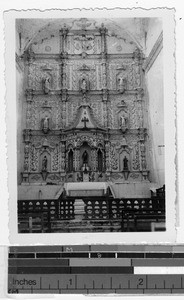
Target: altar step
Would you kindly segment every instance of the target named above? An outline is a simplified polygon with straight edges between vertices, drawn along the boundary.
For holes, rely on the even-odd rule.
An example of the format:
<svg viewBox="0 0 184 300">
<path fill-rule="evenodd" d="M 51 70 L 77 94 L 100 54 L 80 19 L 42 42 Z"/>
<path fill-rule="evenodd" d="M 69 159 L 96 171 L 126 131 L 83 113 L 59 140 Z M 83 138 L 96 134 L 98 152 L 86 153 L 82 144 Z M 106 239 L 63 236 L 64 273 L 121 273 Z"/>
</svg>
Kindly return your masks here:
<svg viewBox="0 0 184 300">
<path fill-rule="evenodd" d="M 125 222 L 122 228 L 122 221 L 120 220 L 82 220 L 78 219 L 70 220 L 59 220 L 53 219 L 48 225 L 48 222 L 40 217 L 33 218 L 30 223 L 30 219 L 21 217 L 19 220 L 19 233 L 45 233 L 49 232 L 56 233 L 70 233 L 81 232 L 79 233 L 88 232 L 134 232 L 138 231 L 141 232 L 148 232 L 153 231 L 153 224 L 160 227 L 164 225 L 161 218 L 158 222 L 154 222 L 154 220 L 149 220 L 143 219 L 138 223 L 136 229 L 133 220 L 127 223 Z M 162 230 L 164 230 L 164 226 L 163 228 Z"/>
<path fill-rule="evenodd" d="M 77 221 L 79 220 L 69 221 L 64 221 L 58 220 L 54 222 L 52 222 L 52 232 L 99 232 L 116 232 L 120 231 L 121 233 L 121 220 L 117 221 L 110 222 L 109 220 L 85 220 Z"/>
</svg>

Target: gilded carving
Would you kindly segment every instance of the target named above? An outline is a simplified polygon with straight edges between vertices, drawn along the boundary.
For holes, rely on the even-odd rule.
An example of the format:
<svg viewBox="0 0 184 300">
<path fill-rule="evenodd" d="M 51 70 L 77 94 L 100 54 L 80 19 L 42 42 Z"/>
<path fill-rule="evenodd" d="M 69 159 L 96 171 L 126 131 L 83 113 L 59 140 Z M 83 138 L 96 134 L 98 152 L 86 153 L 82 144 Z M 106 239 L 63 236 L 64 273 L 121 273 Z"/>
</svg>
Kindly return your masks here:
<svg viewBox="0 0 184 300">
<path fill-rule="evenodd" d="M 94 118 L 96 123 L 100 125 L 98 126 L 102 126 L 104 125 L 102 117 L 102 105 L 104 104 L 99 101 L 95 101 L 93 102 L 92 102 L 90 106 L 91 106 L 93 113 Z"/>
<path fill-rule="evenodd" d="M 49 120 L 48 116 L 45 116 L 45 118 L 41 120 L 41 125 L 42 129 L 45 134 L 49 132 L 50 128 L 49 127 Z"/>
<path fill-rule="evenodd" d="M 146 165 L 146 148 L 144 142 L 141 142 L 140 145 L 141 160 L 141 166 L 142 170 L 145 170 L 147 166 Z"/>
<path fill-rule="evenodd" d="M 94 54 L 99 54 L 101 51 L 101 41 L 99 36 L 95 36 L 94 39 Z"/>
<path fill-rule="evenodd" d="M 106 69 L 106 60 L 103 60 L 101 66 L 102 64 L 102 89 L 106 89 L 107 87 L 107 77 L 106 72 L 107 74 Z"/>
<path fill-rule="evenodd" d="M 32 103 L 27 106 L 27 117 L 28 115 L 27 124 L 27 128 L 32 129 L 37 129 L 38 115 L 38 103 L 34 100 L 33 99 Z"/>
<path fill-rule="evenodd" d="M 50 90 L 51 84 L 51 80 L 50 76 L 44 76 L 46 77 L 42 78 L 42 87 L 45 94 L 48 94 Z"/>
<path fill-rule="evenodd" d="M 94 53 L 94 36 L 92 35 L 86 35 L 82 34 L 84 35 L 78 35 L 73 37 L 74 52 L 75 54 L 79 54 L 83 52 L 90 54 Z"/>
<path fill-rule="evenodd" d="M 124 179 L 124 178 L 123 174 L 119 173 L 113 173 L 111 176 L 111 180 L 115 181 L 116 180 L 120 180 Z"/>
<path fill-rule="evenodd" d="M 75 151 L 75 170 L 78 171 L 79 171 L 80 167 L 80 151 L 81 150 L 77 149 Z"/>
<path fill-rule="evenodd" d="M 131 90 L 134 89 L 134 75 L 133 64 L 133 60 L 129 59 L 124 59 L 120 60 L 112 60 L 114 61 L 109 63 L 108 72 L 108 80 L 110 88 L 110 89 L 114 90 L 118 90 L 122 92 L 124 92 L 127 88 L 127 90 Z"/>
<path fill-rule="evenodd" d="M 133 170 L 139 170 L 140 168 L 140 163 L 139 150 L 139 146 L 137 143 L 133 150 L 133 159 L 132 166 Z"/>
<path fill-rule="evenodd" d="M 67 126 L 66 115 L 66 108 L 67 110 L 66 106 L 66 102 L 64 101 L 62 101 L 61 104 L 61 115 L 60 124 L 61 128 L 65 128 Z"/>
<path fill-rule="evenodd" d="M 30 170 L 34 172 L 37 171 L 38 173 L 39 169 L 38 171 L 39 165 L 39 150 L 34 147 L 34 145 L 32 145 L 31 150 L 31 161 Z"/>
<path fill-rule="evenodd" d="M 97 89 L 97 64 L 96 66 L 92 60 L 88 61 L 84 59 L 82 63 L 79 63 L 75 61 L 73 61 L 70 63 L 68 69 L 67 67 L 67 76 L 72 79 L 70 79 L 71 89 L 74 90 L 79 90 L 81 91 L 85 89 L 81 89 L 82 83 L 86 85 L 85 90 L 86 91 L 93 90 Z M 72 69 L 72 73 L 71 75 L 69 74 L 68 73 L 71 72 L 71 68 Z M 84 82 L 85 80 L 86 82 L 86 83 Z"/>
<path fill-rule="evenodd" d="M 106 170 L 107 174 L 110 170 L 111 172 L 111 159 L 110 150 L 111 150 L 110 147 L 111 149 L 110 144 L 111 143 L 107 142 L 105 144 L 105 154 L 106 168 Z"/>
<path fill-rule="evenodd" d="M 63 173 L 65 170 L 65 145 L 64 144 L 60 144 L 59 151 L 59 152 L 61 156 L 60 160 L 61 166 L 60 164 L 60 169 Z"/>
<path fill-rule="evenodd" d="M 52 161 L 52 170 L 54 171 L 58 171 L 59 169 L 59 149 L 57 145 L 53 152 Z"/>
<path fill-rule="evenodd" d="M 30 176 L 30 181 L 32 182 L 37 181 L 35 182 L 42 181 L 41 176 L 39 174 L 35 174 Z"/>
<path fill-rule="evenodd" d="M 110 128 L 114 128 L 113 121 L 114 123 L 113 108 L 113 103 L 109 101 L 107 103 L 107 117 L 108 115 L 107 126 Z"/>
<path fill-rule="evenodd" d="M 130 128 L 135 129 L 139 127 L 137 115 L 137 106 L 135 101 L 134 100 L 133 98 L 132 100 L 131 100 L 128 102 L 129 106 L 129 110 L 131 113 L 130 112 L 129 124 Z"/>
<path fill-rule="evenodd" d="M 24 149 L 24 171 L 27 172 L 29 171 L 29 153 L 30 149 L 29 148 L 29 144 L 26 143 Z"/>
<path fill-rule="evenodd" d="M 84 19 L 72 21 L 69 28 L 64 25 L 60 32 L 60 53 L 55 60 L 51 50 L 47 49 L 44 43 L 43 50 L 50 53 L 42 55 L 39 51 L 39 56 L 28 53 L 27 73 L 26 108 L 26 125 L 27 131 L 24 131 L 24 167 L 25 176 L 33 181 L 44 180 L 37 173 L 41 172 L 44 155 L 47 159 L 47 170 L 48 174 L 47 181 L 61 181 L 60 175 L 64 180 L 83 180 L 81 165 L 81 157 L 84 147 L 88 148 L 90 160 L 88 179 L 92 181 L 101 181 L 106 179 L 117 180 L 125 180 L 121 172 L 127 164 L 130 175 L 130 180 L 140 180 L 142 174 L 147 171 L 146 153 L 147 147 L 145 143 L 144 118 L 142 100 L 143 96 L 141 63 L 142 65 L 141 54 L 137 49 L 133 55 L 123 53 L 123 44 L 118 41 L 114 47 L 119 54 L 111 55 L 112 51 L 108 52 L 106 37 L 108 31 L 103 24 L 99 29 L 90 21 Z M 76 126 L 80 113 L 80 107 L 89 106 L 91 121 L 93 129 L 84 128 L 80 131 L 81 126 Z M 73 175 L 68 165 L 73 159 L 73 172 L 79 172 Z M 69 150 L 73 151 L 71 157 L 67 157 Z M 30 177 L 27 172 L 34 173 L 35 177 Z M 98 173 L 99 160 L 101 171 Z M 86 28 L 88 32 L 79 32 Z M 93 32 L 89 33 L 92 26 Z"/>
<path fill-rule="evenodd" d="M 115 146 L 116 146 L 115 144 L 111 144 L 111 166 L 112 170 L 117 170 L 118 168 L 118 158 Z"/>
<path fill-rule="evenodd" d="M 141 128 L 143 127 L 143 116 L 142 107 L 142 103 L 139 101 L 137 101 L 136 106 L 137 110 L 136 108 L 137 116 L 137 124 L 138 126 L 136 127 Z"/>
<path fill-rule="evenodd" d="M 28 87 L 33 89 L 34 90 L 42 90 L 45 92 L 43 93 L 48 93 L 50 89 L 55 90 L 59 89 L 60 85 L 60 68 L 59 64 L 53 62 L 49 64 L 47 60 L 43 61 L 35 62 L 29 66 L 28 67 Z"/>
<path fill-rule="evenodd" d="M 129 124 L 128 125 L 129 121 L 129 115 L 127 111 L 126 110 L 122 110 L 119 115 L 119 126 L 122 132 L 124 133 L 127 129 Z"/>
<path fill-rule="evenodd" d="M 47 181 L 49 179 L 53 181 L 57 181 L 61 179 L 60 178 L 59 175 L 55 174 L 50 174 L 49 176 L 48 174 Z"/>
<path fill-rule="evenodd" d="M 140 178 L 140 173 L 136 173 L 134 172 L 130 174 L 129 177 L 133 179 L 137 179 Z"/>
<path fill-rule="evenodd" d="M 141 87 L 141 78 L 140 65 L 137 63 L 135 63 L 133 67 L 134 71 L 134 89 Z"/>
<path fill-rule="evenodd" d="M 97 89 L 100 90 L 102 89 L 102 81 L 101 70 L 101 66 L 99 63 L 97 66 L 97 74 L 96 72 L 97 76 Z"/>
</svg>

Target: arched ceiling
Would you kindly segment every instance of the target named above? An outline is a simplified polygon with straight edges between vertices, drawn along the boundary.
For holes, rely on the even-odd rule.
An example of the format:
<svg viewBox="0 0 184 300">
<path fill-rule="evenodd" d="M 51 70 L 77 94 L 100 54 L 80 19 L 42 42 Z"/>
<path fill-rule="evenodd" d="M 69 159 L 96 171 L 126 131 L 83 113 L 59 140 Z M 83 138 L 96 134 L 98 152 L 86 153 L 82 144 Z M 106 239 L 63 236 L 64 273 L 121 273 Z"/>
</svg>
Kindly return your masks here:
<svg viewBox="0 0 184 300">
<path fill-rule="evenodd" d="M 81 26 L 85 27 L 86 29 L 97 28 L 101 27 L 102 22 L 108 30 L 108 35 L 117 37 L 124 40 L 125 42 L 135 44 L 135 47 L 139 47 L 144 53 L 146 32 L 149 19 L 145 18 L 128 18 L 106 19 L 72 19 L 66 18 L 68 19 L 17 19 L 16 23 L 17 41 L 17 53 L 21 54 L 32 44 L 38 44 L 55 36 L 59 36 L 59 30 L 65 26 L 71 29 L 78 29 L 82 28 Z M 20 45 L 20 38 L 21 40 L 21 48 Z"/>
</svg>

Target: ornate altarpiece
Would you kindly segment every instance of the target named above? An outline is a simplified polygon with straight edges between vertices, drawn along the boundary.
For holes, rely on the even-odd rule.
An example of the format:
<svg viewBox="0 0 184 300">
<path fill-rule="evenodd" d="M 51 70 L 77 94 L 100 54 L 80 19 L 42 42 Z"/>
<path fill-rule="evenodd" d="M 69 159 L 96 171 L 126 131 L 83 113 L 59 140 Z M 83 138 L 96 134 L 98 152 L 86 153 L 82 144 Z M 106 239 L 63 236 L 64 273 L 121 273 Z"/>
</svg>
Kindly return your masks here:
<svg viewBox="0 0 184 300">
<path fill-rule="evenodd" d="M 45 46 L 44 51 L 42 46 L 32 42 L 22 57 L 25 62 L 26 89 L 25 93 L 26 109 L 26 127 L 23 132 L 24 150 L 24 169 L 22 173 L 22 184 L 37 183 L 58 184 L 71 181 L 105 181 L 138 182 L 148 180 L 147 137 L 145 100 L 144 85 L 144 76 L 142 68 L 143 60 L 142 52 L 135 45 L 131 46 L 134 51 L 125 53 L 121 41 L 118 37 L 109 35 L 107 28 L 103 24 L 97 28 L 94 23 L 85 19 L 81 19 L 63 27 L 56 38 Z M 116 45 L 116 50 L 112 50 L 112 38 Z M 55 42 L 56 52 L 51 50 Z"/>
</svg>

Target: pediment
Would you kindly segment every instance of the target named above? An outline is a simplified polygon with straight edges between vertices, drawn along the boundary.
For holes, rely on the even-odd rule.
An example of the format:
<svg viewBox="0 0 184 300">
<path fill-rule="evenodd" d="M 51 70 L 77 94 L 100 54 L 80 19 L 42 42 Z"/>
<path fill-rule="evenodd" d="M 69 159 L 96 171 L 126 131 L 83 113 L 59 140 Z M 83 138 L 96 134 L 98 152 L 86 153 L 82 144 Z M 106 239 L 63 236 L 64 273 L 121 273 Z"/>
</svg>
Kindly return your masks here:
<svg viewBox="0 0 184 300">
<path fill-rule="evenodd" d="M 103 129 L 98 124 L 93 115 L 93 113 L 91 108 L 88 104 L 86 105 L 81 105 L 78 110 L 77 115 L 75 119 L 71 125 L 70 125 L 68 129 L 82 129 L 80 130 L 89 129 L 98 129 L 96 128 Z"/>
</svg>

